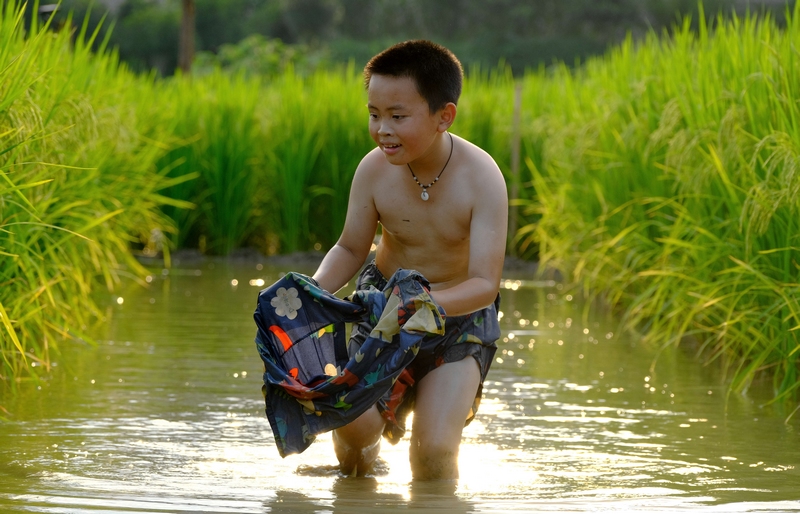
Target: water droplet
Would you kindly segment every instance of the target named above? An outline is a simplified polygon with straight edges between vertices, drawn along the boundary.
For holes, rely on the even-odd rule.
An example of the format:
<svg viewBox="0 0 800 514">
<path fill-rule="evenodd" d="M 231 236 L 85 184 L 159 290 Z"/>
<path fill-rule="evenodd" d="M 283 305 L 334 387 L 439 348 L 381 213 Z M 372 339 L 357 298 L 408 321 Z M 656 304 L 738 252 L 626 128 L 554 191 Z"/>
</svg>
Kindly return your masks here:
<svg viewBox="0 0 800 514">
<path fill-rule="evenodd" d="M 118 296 L 116 300 L 117 304 L 122 305 L 124 302 L 124 298 Z"/>
<path fill-rule="evenodd" d="M 238 280 L 236 279 L 232 279 L 231 281 L 231 285 L 235 287 L 236 286 L 238 285 Z"/>
</svg>

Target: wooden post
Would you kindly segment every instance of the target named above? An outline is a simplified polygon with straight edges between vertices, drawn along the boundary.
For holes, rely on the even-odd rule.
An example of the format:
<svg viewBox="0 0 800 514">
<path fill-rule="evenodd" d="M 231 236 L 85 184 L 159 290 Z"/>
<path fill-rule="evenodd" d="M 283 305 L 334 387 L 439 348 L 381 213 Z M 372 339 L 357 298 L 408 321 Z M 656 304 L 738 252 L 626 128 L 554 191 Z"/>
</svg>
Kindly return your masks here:
<svg viewBox="0 0 800 514">
<path fill-rule="evenodd" d="M 195 4 L 194 0 L 182 0 L 182 16 L 180 32 L 178 65 L 185 75 L 190 73 L 195 50 L 194 42 L 195 40 Z"/>
<path fill-rule="evenodd" d="M 521 100 L 522 85 L 519 81 L 515 83 L 514 94 L 514 106 L 512 123 L 511 142 L 511 188 L 509 194 L 510 200 L 517 200 L 519 196 L 520 150 L 521 143 L 520 128 Z M 518 224 L 517 218 L 518 214 L 516 205 L 511 205 L 509 209 L 508 232 L 509 235 L 507 253 L 511 256 L 516 256 L 513 240 L 517 230 Z"/>
</svg>

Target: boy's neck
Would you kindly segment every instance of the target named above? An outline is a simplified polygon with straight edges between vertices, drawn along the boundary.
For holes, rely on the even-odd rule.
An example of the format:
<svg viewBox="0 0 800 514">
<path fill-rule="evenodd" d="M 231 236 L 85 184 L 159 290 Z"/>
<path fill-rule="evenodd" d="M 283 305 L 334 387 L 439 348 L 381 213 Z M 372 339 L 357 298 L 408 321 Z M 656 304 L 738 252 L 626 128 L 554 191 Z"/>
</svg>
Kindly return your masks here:
<svg viewBox="0 0 800 514">
<path fill-rule="evenodd" d="M 431 145 L 430 150 L 427 154 L 409 163 L 409 164 L 417 178 L 426 183 L 435 177 L 439 175 L 451 155 L 452 148 L 451 147 L 454 143 L 452 136 L 447 132 L 437 133 L 436 139 Z M 423 178 L 427 179 L 430 176 L 430 180 L 423 180 Z"/>
</svg>

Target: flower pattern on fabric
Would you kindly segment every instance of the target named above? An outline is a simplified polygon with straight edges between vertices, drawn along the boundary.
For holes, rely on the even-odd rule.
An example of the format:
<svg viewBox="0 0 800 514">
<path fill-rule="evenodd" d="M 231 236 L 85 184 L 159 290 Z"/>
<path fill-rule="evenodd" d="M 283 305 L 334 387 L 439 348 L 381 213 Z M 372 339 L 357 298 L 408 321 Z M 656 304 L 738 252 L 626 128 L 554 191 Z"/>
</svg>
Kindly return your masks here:
<svg viewBox="0 0 800 514">
<path fill-rule="evenodd" d="M 297 311 L 302 307 L 302 302 L 298 297 L 298 293 L 297 289 L 292 287 L 288 289 L 281 287 L 276 292 L 276 296 L 272 298 L 270 304 L 274 308 L 277 315 L 282 317 L 286 317 L 290 320 L 294 320 L 297 315 Z"/>
</svg>

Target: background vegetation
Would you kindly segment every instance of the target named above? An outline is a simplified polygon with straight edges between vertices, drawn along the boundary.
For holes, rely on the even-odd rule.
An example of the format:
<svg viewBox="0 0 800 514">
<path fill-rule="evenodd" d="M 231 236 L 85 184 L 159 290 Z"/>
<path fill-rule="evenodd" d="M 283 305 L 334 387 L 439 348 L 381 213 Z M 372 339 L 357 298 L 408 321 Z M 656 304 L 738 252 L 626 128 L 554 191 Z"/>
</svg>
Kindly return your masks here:
<svg viewBox="0 0 800 514">
<path fill-rule="evenodd" d="M 800 321 L 799 130 L 798 9 L 779 24 L 769 17 L 734 17 L 684 22 L 669 35 L 652 33 L 637 43 L 632 37 L 576 69 L 564 65 L 531 70 L 516 79 L 510 67 L 469 69 L 455 131 L 489 150 L 519 194 L 515 201 L 526 209 L 513 243 L 519 252 L 561 269 L 590 295 L 599 295 L 625 313 L 625 323 L 659 346 L 695 341 L 699 353 L 731 370 L 733 390 L 742 390 L 762 372 L 773 379 L 777 398 L 797 397 Z M 18 376 L 30 361 L 46 364 L 53 346 L 102 317 L 89 294 L 97 280 L 112 288 L 120 275 L 141 272 L 131 252 L 151 254 L 185 246 L 223 255 L 240 246 L 254 246 L 266 253 L 328 248 L 339 235 L 351 176 L 359 159 L 372 146 L 365 128 L 364 96 L 357 66 L 296 69 L 291 58 L 281 60 L 265 75 L 212 63 L 194 77 L 135 75 L 111 51 L 89 52 L 96 41 L 89 35 L 33 30 L 25 38 L 20 11 L 6 2 L 0 32 L 0 259 L 1 339 L 6 377 Z M 521 91 L 522 178 L 510 174 L 515 88 Z"/>
<path fill-rule="evenodd" d="M 274 40 L 304 56 L 304 67 L 355 61 L 359 69 L 374 54 L 396 41 L 411 38 L 426 38 L 440 42 L 453 50 L 466 65 L 493 69 L 501 61 L 509 64 L 516 73 L 561 61 L 571 65 L 578 59 L 600 54 L 632 33 L 636 38 L 671 27 L 682 15 L 696 15 L 698 2 L 694 0 L 451 0 L 447 2 L 416 0 L 196 0 L 196 46 L 205 56 L 218 55 L 225 46 L 237 45 L 255 34 L 266 41 Z M 137 70 L 144 71 L 154 68 L 164 75 L 171 75 L 177 64 L 181 0 L 99 0 L 63 0 L 62 14 L 74 9 L 79 19 L 90 11 L 90 29 L 98 23 L 108 7 L 114 24 L 110 46 L 118 47 L 121 59 Z M 765 10 L 782 19 L 787 2 L 783 0 L 705 0 L 706 12 Z M 252 37 L 245 46 L 253 50 Z M 57 17 L 58 23 L 63 22 L 63 14 Z"/>
<path fill-rule="evenodd" d="M 778 30 L 772 20 L 749 17 L 701 25 L 698 35 L 690 30 L 688 20 L 670 39 L 650 35 L 639 45 L 630 40 L 575 72 L 561 68 L 525 78 L 525 108 L 530 141 L 539 142 L 541 161 L 527 160 L 536 197 L 527 210 L 542 217 L 516 236 L 539 247 L 541 259 L 571 273 L 570 280 L 624 310 L 626 327 L 641 330 L 655 345 L 664 346 L 691 339 L 698 344 L 698 352 L 732 370 L 733 390 L 744 390 L 761 371 L 769 370 L 778 397 L 797 397 L 800 360 L 800 139 L 800 62 L 796 46 L 800 32 L 800 11 L 797 7 L 785 30 Z"/>
<path fill-rule="evenodd" d="M 139 100 L 153 87 L 152 81 L 121 68 L 114 53 L 91 53 L 92 34 L 79 34 L 72 45 L 69 32 L 54 33 L 32 27 L 30 37 L 25 38 L 21 13 L 13 2 L 1 4 L 0 19 L 0 350 L 2 354 L 1 378 L 19 377 L 28 366 L 49 368 L 51 354 L 64 338 L 84 338 L 88 327 L 103 315 L 90 297 L 98 281 L 111 289 L 123 275 L 142 269 L 129 251 L 131 244 L 149 240 L 151 229 L 172 227 L 168 219 L 159 212 L 158 205 L 172 202 L 157 192 L 168 184 L 153 164 L 163 150 L 141 135 L 144 131 L 156 136 L 162 129 L 146 111 L 151 108 Z"/>
</svg>

